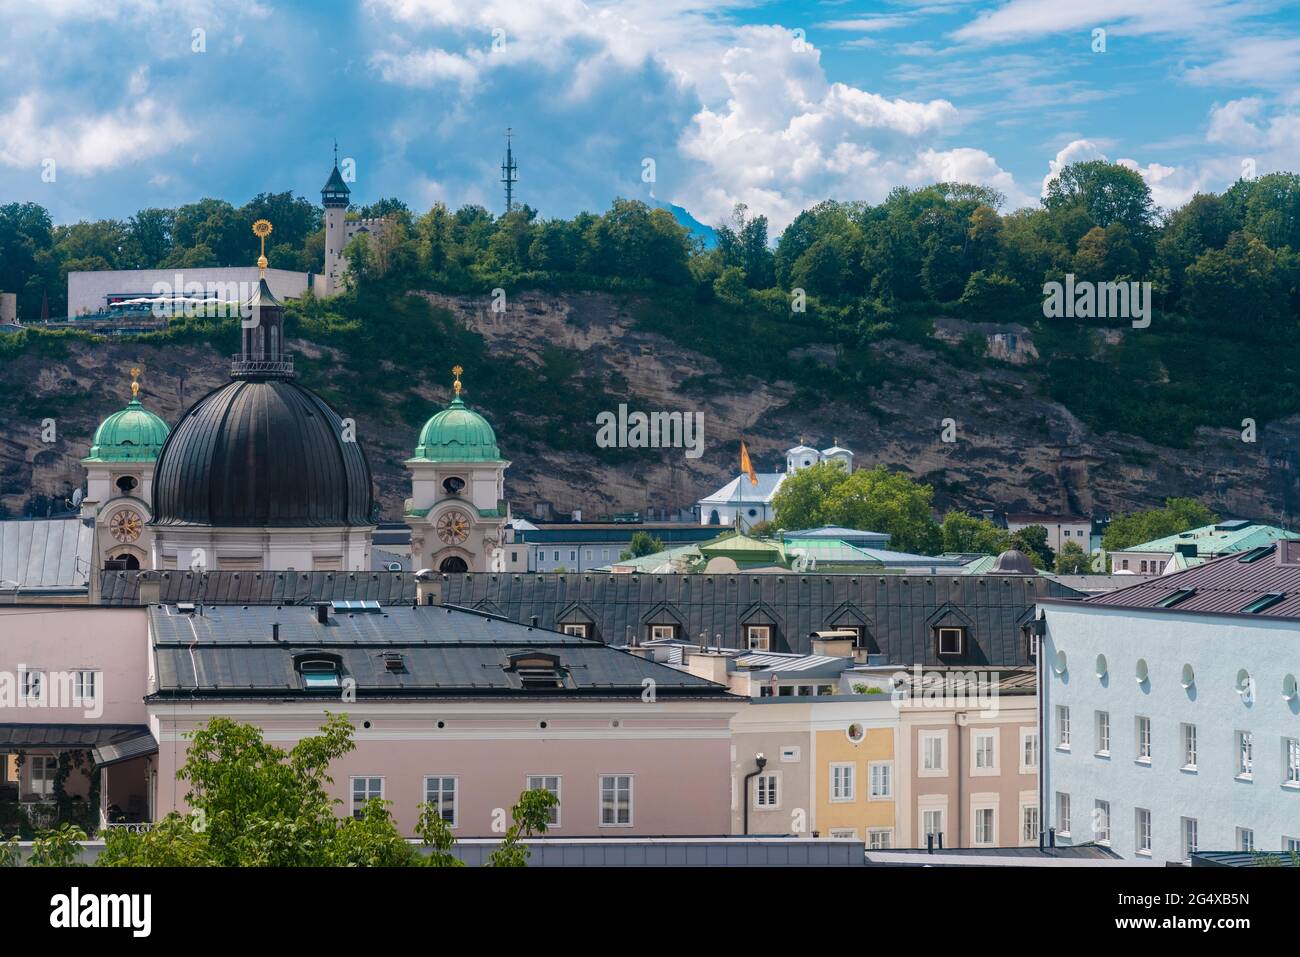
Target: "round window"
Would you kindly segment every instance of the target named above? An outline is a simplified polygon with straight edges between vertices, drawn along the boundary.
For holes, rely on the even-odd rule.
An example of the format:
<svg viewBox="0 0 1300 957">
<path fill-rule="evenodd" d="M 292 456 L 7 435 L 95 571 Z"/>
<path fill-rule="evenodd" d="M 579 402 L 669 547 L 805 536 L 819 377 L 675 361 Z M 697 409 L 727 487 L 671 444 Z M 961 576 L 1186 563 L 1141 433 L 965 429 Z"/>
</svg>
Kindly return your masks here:
<svg viewBox="0 0 1300 957">
<path fill-rule="evenodd" d="M 1182 686 L 1186 689 L 1190 689 L 1195 683 L 1195 675 L 1193 667 L 1189 663 L 1183 665 L 1182 672 Z"/>
<path fill-rule="evenodd" d="M 865 736 L 865 728 L 859 723 L 851 723 L 845 731 L 849 740 L 855 743 L 861 742 Z"/>
<path fill-rule="evenodd" d="M 1138 683 L 1142 684 L 1147 682 L 1149 678 L 1149 671 L 1147 663 L 1144 659 L 1139 659 L 1136 666 L 1135 673 L 1135 677 Z"/>
</svg>

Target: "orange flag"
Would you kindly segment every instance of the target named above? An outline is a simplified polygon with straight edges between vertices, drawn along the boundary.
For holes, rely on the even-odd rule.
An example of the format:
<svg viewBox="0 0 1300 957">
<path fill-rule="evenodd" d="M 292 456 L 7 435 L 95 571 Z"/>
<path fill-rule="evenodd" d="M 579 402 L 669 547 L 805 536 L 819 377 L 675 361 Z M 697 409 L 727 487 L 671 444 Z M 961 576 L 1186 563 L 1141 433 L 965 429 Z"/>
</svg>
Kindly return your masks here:
<svg viewBox="0 0 1300 957">
<path fill-rule="evenodd" d="M 751 485 L 757 485 L 758 481 L 755 470 L 750 459 L 746 444 L 742 439 L 740 445 L 740 468 L 742 472 L 748 475 Z"/>
</svg>

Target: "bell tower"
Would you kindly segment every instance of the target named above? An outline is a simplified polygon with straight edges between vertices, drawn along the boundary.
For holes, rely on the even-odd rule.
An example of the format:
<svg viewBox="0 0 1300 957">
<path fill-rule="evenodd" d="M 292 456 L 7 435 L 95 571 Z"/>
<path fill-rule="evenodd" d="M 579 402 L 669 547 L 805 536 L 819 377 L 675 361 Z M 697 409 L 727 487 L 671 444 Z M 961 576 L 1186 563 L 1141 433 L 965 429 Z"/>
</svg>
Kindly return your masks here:
<svg viewBox="0 0 1300 957">
<path fill-rule="evenodd" d="M 342 252 L 347 241 L 346 228 L 346 213 L 350 203 L 350 190 L 339 171 L 337 141 L 334 147 L 334 167 L 322 190 L 322 204 L 325 210 L 324 296 L 332 296 L 342 291 L 342 275 L 346 268 L 346 260 Z"/>
</svg>

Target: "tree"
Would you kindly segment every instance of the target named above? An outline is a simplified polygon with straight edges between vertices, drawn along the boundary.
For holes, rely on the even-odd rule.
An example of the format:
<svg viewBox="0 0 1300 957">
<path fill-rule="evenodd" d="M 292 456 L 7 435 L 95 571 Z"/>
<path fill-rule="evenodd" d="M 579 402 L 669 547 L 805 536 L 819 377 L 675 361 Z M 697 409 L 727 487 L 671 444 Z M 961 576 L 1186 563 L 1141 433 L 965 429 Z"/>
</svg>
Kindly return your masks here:
<svg viewBox="0 0 1300 957">
<path fill-rule="evenodd" d="M 931 554 L 942 545 L 942 535 L 931 514 L 933 488 L 915 482 L 903 474 L 890 472 L 882 466 L 871 469 L 859 469 L 850 474 L 835 462 L 823 462 L 798 471 L 784 481 L 773 500 L 776 524 L 785 529 L 798 529 L 830 524 L 865 530 L 883 531 L 891 535 L 891 549 Z"/>
<path fill-rule="evenodd" d="M 1042 202 L 1047 209 L 1054 212 L 1078 207 L 1086 212 L 1094 225 L 1104 228 L 1115 222 L 1121 223 L 1134 233 L 1145 233 L 1151 224 L 1155 211 L 1149 188 L 1138 171 L 1102 160 L 1092 160 L 1068 165 L 1048 183 Z"/>
<path fill-rule="evenodd" d="M 620 561 L 641 557 L 663 551 L 664 547 L 662 540 L 651 536 L 648 532 L 642 530 L 633 534 L 628 549 L 622 551 L 619 557 Z"/>
<path fill-rule="evenodd" d="M 987 519 L 975 517 L 959 511 L 950 511 L 945 515 L 941 526 L 942 548 L 944 552 L 965 553 L 996 554 L 1004 550 L 1007 532 Z"/>
<path fill-rule="evenodd" d="M 511 808 L 512 823 L 500 845 L 489 854 L 488 865 L 495 867 L 521 867 L 526 866 L 530 851 L 521 841 L 536 834 L 545 833 L 548 827 L 550 811 L 559 802 L 554 794 L 542 787 L 523 791 L 517 804 Z"/>
<path fill-rule="evenodd" d="M 1038 525 L 1032 525 L 1021 528 L 1008 536 L 1003 549 L 1016 549 L 1025 554 L 1031 561 L 1035 568 L 1052 568 L 1055 560 L 1055 553 L 1047 543 L 1048 534 L 1045 527 Z"/>
<path fill-rule="evenodd" d="M 805 529 L 833 523 L 827 518 L 826 500 L 833 489 L 848 480 L 850 474 L 837 463 L 821 462 L 787 476 L 773 498 L 774 519 L 777 526 L 787 530 Z"/>
<path fill-rule="evenodd" d="M 1056 558 L 1055 568 L 1056 574 L 1087 574 L 1091 569 L 1091 557 L 1075 542 L 1071 541 L 1064 543 Z"/>
<path fill-rule="evenodd" d="M 1218 516 L 1194 500 L 1185 498 L 1168 498 L 1163 508 L 1146 510 L 1114 516 L 1103 533 L 1102 548 L 1108 552 L 1132 547 L 1149 541 L 1218 522 Z"/>
</svg>

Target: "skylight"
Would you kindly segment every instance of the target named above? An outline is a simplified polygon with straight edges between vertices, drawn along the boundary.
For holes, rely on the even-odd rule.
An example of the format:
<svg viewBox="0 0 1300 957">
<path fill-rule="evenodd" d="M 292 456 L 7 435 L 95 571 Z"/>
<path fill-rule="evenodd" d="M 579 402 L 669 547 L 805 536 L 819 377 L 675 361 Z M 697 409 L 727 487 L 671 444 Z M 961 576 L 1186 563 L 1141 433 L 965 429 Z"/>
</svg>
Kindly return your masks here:
<svg viewBox="0 0 1300 957">
<path fill-rule="evenodd" d="M 1248 613 L 1252 614 L 1261 612 L 1280 603 L 1286 597 L 1284 593 L 1276 592 L 1263 595 L 1251 601 L 1241 609 L 1241 613 Z"/>
<path fill-rule="evenodd" d="M 1190 588 L 1188 589 L 1177 589 L 1156 603 L 1156 607 L 1166 608 L 1170 608 L 1175 606 L 1196 594 L 1196 588 Z"/>
<path fill-rule="evenodd" d="M 1274 546 L 1270 544 L 1265 546 L 1258 546 L 1247 551 L 1238 558 L 1238 562 L 1247 564 L 1255 562 L 1271 552 Z"/>
</svg>

